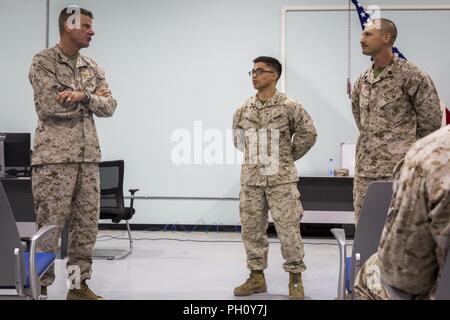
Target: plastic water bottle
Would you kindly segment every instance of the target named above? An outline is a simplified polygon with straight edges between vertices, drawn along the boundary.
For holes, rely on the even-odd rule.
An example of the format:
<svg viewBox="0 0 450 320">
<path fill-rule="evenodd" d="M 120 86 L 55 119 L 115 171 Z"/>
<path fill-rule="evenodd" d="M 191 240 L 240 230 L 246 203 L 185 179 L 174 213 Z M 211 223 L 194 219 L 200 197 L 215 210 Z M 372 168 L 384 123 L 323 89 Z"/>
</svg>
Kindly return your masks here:
<svg viewBox="0 0 450 320">
<path fill-rule="evenodd" d="M 329 159 L 328 168 L 328 176 L 332 177 L 333 175 L 334 177 L 334 163 L 332 158 Z"/>
</svg>

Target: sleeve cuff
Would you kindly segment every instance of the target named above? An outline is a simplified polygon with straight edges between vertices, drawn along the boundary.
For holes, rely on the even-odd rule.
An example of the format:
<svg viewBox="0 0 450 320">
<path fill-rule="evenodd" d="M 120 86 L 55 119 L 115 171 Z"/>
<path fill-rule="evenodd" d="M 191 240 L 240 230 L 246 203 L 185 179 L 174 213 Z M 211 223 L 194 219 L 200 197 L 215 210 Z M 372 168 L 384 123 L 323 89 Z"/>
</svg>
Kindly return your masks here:
<svg viewBox="0 0 450 320">
<path fill-rule="evenodd" d="M 90 103 L 91 99 L 91 95 L 88 91 L 84 91 L 84 93 L 86 97 L 83 101 L 83 103 L 84 103 L 88 106 Z"/>
</svg>

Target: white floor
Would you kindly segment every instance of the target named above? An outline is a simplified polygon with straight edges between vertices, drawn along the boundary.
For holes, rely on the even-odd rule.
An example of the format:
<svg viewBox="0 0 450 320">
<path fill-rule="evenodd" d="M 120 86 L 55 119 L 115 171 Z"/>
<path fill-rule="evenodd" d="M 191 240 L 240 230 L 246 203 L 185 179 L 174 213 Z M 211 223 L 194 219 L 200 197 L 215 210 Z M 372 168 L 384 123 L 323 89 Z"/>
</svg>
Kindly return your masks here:
<svg viewBox="0 0 450 320">
<path fill-rule="evenodd" d="M 94 260 L 92 278 L 88 283 L 95 293 L 109 299 L 191 300 L 226 300 L 237 299 L 232 293 L 234 287 L 244 281 L 248 275 L 244 248 L 239 232 L 207 232 L 135 231 L 131 233 L 135 239 L 133 253 L 122 261 Z M 339 252 L 334 239 L 309 239 L 305 238 L 305 262 L 308 269 L 303 275 L 306 299 L 335 299 L 337 290 Z M 281 269 L 283 261 L 280 250 L 280 245 L 276 238 L 271 238 L 269 254 L 269 266 L 265 273 L 269 293 L 251 296 L 245 299 L 287 299 L 288 287 L 288 274 Z M 65 268 L 66 259 L 56 261 L 56 282 L 48 288 L 48 299 L 65 299 L 67 291 L 65 281 L 67 274 Z M 117 231 L 101 231 L 95 248 L 125 248 L 129 245 L 125 233 Z"/>
</svg>

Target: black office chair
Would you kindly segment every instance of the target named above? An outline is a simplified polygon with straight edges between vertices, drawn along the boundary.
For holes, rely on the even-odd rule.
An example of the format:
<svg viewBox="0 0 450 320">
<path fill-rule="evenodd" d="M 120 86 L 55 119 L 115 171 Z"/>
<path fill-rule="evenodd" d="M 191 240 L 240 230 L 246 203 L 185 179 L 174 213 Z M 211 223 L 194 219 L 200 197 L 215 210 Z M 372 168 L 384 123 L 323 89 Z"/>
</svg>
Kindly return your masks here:
<svg viewBox="0 0 450 320">
<path fill-rule="evenodd" d="M 360 267 L 371 255 L 378 251 L 378 247 L 387 216 L 393 193 L 393 186 L 391 181 L 377 181 L 370 184 L 361 210 L 361 215 L 357 226 L 353 244 L 352 257 L 346 257 L 346 239 L 344 229 L 335 228 L 331 230 L 339 244 L 340 256 L 338 291 L 338 299 L 345 300 L 346 293 L 352 296 L 352 291 L 355 277 Z"/>
<path fill-rule="evenodd" d="M 126 257 L 132 252 L 133 246 L 133 241 L 128 220 L 129 221 L 135 213 L 134 204 L 134 195 L 140 189 L 129 189 L 130 195 L 130 206 L 125 208 L 123 190 L 124 168 L 124 160 L 116 160 L 114 161 L 104 161 L 99 164 L 101 197 L 100 202 L 100 219 L 111 219 L 113 223 L 118 223 L 124 220 L 126 224 L 129 240 L 129 246 L 126 250 L 112 249 L 94 249 L 93 258 L 105 258 L 109 260 L 122 259 Z"/>
</svg>

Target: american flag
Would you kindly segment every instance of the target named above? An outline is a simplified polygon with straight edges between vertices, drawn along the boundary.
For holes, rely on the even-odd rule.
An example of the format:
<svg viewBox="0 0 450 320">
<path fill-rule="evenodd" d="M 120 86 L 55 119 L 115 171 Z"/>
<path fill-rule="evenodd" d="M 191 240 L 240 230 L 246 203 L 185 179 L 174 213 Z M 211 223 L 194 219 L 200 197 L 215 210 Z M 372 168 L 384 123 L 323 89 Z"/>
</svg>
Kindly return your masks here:
<svg viewBox="0 0 450 320">
<path fill-rule="evenodd" d="M 445 124 L 448 124 L 446 125 L 450 124 L 450 110 L 447 108 L 445 108 L 445 115 L 446 119 Z"/>
<path fill-rule="evenodd" d="M 362 28 L 364 31 L 364 29 L 367 24 L 371 22 L 372 18 L 370 14 L 361 6 L 357 0 L 351 0 L 354 5 L 355 5 Z M 394 46 L 392 50 L 394 54 L 394 55 L 402 59 L 407 60 L 405 56 L 395 47 Z"/>
</svg>

